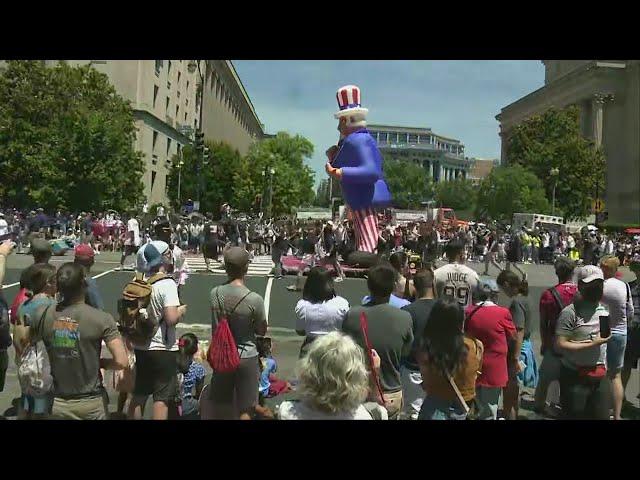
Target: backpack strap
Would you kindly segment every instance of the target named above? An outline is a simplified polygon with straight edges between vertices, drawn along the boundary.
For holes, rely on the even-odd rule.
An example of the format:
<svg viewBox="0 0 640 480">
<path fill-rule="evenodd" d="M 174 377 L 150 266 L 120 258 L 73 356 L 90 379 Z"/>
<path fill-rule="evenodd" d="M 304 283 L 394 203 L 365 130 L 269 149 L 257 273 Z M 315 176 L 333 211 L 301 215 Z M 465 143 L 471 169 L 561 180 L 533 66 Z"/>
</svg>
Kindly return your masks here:
<svg viewBox="0 0 640 480">
<path fill-rule="evenodd" d="M 564 309 L 566 306 L 562 300 L 556 288 L 552 287 L 547 290 L 551 293 L 555 300 L 560 310 Z"/>
</svg>

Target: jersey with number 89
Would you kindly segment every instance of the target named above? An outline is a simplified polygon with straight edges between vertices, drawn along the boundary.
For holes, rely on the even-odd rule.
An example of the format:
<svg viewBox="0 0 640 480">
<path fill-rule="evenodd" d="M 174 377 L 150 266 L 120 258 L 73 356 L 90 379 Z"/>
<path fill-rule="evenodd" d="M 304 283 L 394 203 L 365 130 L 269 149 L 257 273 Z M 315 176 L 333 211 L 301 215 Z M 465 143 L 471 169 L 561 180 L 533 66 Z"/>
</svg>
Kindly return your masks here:
<svg viewBox="0 0 640 480">
<path fill-rule="evenodd" d="M 464 265 L 455 263 L 450 263 L 435 270 L 434 275 L 435 280 L 436 294 L 438 298 L 447 297 L 456 299 L 462 306 L 466 307 L 472 305 L 472 295 L 478 284 L 479 280 L 478 273 L 471 268 Z"/>
</svg>

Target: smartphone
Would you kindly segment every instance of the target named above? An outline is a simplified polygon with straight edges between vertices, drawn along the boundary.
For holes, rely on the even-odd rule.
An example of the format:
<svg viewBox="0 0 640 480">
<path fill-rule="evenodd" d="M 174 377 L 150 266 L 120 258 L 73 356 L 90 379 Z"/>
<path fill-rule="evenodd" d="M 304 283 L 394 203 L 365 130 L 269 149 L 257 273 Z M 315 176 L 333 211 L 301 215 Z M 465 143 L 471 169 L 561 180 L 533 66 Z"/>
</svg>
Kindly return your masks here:
<svg viewBox="0 0 640 480">
<path fill-rule="evenodd" d="M 611 330 L 609 322 L 609 315 L 602 315 L 599 317 L 600 327 L 600 337 L 602 338 L 606 338 L 610 336 L 611 334 Z"/>
</svg>

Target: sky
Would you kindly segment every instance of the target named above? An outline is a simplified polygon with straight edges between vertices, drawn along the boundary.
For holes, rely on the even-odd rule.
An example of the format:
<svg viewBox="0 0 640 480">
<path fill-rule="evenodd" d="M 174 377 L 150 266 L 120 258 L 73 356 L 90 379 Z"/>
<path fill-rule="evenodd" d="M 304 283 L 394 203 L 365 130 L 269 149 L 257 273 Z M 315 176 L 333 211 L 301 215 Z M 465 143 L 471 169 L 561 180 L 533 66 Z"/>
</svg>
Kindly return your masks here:
<svg viewBox="0 0 640 480">
<path fill-rule="evenodd" d="M 324 176 L 325 150 L 338 141 L 337 122 L 332 115 L 338 110 L 335 94 L 341 86 L 352 84 L 360 87 L 363 107 L 369 108 L 368 123 L 430 128 L 437 134 L 458 139 L 464 144 L 466 157 L 500 158 L 499 127 L 495 117 L 504 106 L 544 85 L 544 65 L 538 60 L 408 61 L 336 61 L 326 60 L 304 61 L 243 60 L 233 62 L 266 132 L 272 134 L 283 131 L 304 136 L 314 144 L 314 156 L 308 162 L 316 173 L 316 185 Z"/>
</svg>

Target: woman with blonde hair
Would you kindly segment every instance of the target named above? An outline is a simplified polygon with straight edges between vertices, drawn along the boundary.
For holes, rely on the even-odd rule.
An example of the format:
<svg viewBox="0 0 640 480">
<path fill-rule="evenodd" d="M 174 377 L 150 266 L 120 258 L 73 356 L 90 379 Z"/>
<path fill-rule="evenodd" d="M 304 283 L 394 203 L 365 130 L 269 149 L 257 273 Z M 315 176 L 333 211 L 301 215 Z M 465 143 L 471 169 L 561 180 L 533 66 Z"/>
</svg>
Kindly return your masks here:
<svg viewBox="0 0 640 480">
<path fill-rule="evenodd" d="M 284 401 L 279 408 L 278 417 L 282 420 L 373 420 L 372 416 L 363 404 L 368 396 L 370 383 L 370 376 L 365 363 L 365 353 L 350 337 L 339 332 L 331 332 L 316 339 L 311 345 L 307 354 L 299 361 L 298 368 L 299 385 L 297 389 L 300 401 Z"/>
</svg>

